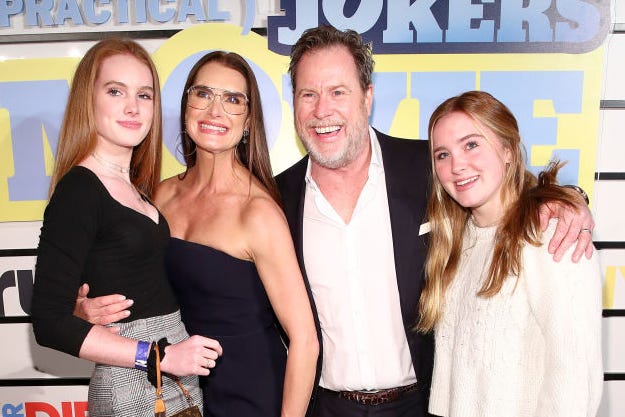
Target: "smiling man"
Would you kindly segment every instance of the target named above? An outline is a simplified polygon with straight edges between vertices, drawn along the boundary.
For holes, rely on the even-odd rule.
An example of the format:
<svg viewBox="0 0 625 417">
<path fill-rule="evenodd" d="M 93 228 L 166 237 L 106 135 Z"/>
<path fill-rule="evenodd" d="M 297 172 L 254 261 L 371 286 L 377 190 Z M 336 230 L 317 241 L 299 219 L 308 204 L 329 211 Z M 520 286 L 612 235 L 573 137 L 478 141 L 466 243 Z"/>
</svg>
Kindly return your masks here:
<svg viewBox="0 0 625 417">
<path fill-rule="evenodd" d="M 322 347 L 319 368 L 319 386 L 311 401 L 310 414 L 316 416 L 426 416 L 433 362 L 433 341 L 431 335 L 413 331 L 417 322 L 418 302 L 424 280 L 423 272 L 426 253 L 427 235 L 422 233 L 429 186 L 430 165 L 427 141 L 392 138 L 370 127 L 368 122 L 372 107 L 373 93 L 372 74 L 374 65 L 371 49 L 356 32 L 324 26 L 307 30 L 293 47 L 289 70 L 293 88 L 293 100 L 296 131 L 309 154 L 277 177 L 284 207 L 296 248 L 299 262 L 314 305 Z M 583 224 L 592 224 L 590 213 L 585 209 L 575 220 L 570 220 L 574 213 L 556 213 L 563 229 L 559 238 L 567 248 L 575 241 Z M 580 236 L 575 255 L 580 258 L 590 242 L 587 232 Z"/>
</svg>

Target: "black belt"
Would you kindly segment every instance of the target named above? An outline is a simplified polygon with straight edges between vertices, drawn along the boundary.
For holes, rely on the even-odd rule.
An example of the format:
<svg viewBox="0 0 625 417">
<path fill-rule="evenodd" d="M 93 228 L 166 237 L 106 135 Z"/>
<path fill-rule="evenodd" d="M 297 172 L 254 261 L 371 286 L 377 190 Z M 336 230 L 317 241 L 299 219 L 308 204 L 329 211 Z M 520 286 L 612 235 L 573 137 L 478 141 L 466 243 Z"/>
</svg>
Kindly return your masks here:
<svg viewBox="0 0 625 417">
<path fill-rule="evenodd" d="M 336 396 L 340 398 L 366 405 L 378 405 L 395 401 L 401 398 L 404 394 L 418 390 L 418 383 L 413 383 L 413 384 L 405 386 L 387 389 L 372 391 L 335 391 L 320 387 L 325 392 Z"/>
</svg>

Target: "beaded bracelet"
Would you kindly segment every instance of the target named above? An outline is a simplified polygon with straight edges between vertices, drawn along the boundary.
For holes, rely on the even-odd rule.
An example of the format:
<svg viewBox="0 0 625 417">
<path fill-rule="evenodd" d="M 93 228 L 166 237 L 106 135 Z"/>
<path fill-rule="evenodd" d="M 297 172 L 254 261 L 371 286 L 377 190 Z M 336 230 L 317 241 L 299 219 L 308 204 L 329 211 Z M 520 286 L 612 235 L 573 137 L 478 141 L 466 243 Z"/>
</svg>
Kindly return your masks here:
<svg viewBox="0 0 625 417">
<path fill-rule="evenodd" d="M 143 341 L 139 340 L 137 344 L 134 365 L 135 369 L 141 370 L 143 371 L 147 371 L 147 362 L 150 351 L 152 344 L 151 342 Z"/>
</svg>

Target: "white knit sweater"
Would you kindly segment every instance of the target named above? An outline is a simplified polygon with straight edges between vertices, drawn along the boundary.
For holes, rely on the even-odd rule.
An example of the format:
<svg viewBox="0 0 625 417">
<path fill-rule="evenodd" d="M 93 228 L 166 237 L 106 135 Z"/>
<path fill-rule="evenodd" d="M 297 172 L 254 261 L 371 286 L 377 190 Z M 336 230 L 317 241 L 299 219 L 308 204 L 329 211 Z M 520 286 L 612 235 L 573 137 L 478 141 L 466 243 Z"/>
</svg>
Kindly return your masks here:
<svg viewBox="0 0 625 417">
<path fill-rule="evenodd" d="M 435 329 L 436 351 L 429 411 L 436 415 L 450 417 L 594 417 L 600 402 L 603 380 L 601 349 L 601 289 L 600 268 L 595 255 L 590 261 L 584 257 L 576 264 L 570 260 L 573 247 L 559 263 L 554 262 L 547 250 L 547 242 L 541 247 L 526 245 L 522 255 L 523 270 L 519 279 L 508 277 L 500 293 L 491 298 L 476 297 L 487 273 L 494 246 L 496 227 L 478 228 L 470 221 L 463 245 L 463 251 L 458 272 L 446 295 L 443 317 Z M 549 241 L 555 229 L 554 221 L 543 235 L 543 242 Z"/>
</svg>

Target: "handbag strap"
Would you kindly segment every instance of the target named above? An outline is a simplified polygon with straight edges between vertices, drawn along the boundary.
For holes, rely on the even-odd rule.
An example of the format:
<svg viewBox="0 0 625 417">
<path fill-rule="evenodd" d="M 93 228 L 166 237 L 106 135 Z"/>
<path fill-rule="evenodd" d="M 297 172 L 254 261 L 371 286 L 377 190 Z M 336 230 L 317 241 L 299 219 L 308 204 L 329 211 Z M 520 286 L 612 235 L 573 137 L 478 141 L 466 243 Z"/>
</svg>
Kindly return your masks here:
<svg viewBox="0 0 625 417">
<path fill-rule="evenodd" d="M 155 351 L 156 357 L 155 365 L 156 375 L 156 382 L 157 386 L 156 391 L 156 396 L 154 409 L 155 417 L 166 417 L 166 409 L 162 394 L 162 380 L 160 366 L 160 354 L 158 345 L 154 342 L 153 347 Z"/>
<path fill-rule="evenodd" d="M 160 351 L 158 346 L 155 342 L 153 346 L 156 356 L 155 366 L 156 374 L 156 382 L 157 386 L 156 390 L 155 413 L 155 417 L 165 417 L 165 411 L 166 413 L 165 404 L 162 394 L 162 379 L 160 367 Z M 190 407 L 195 406 L 192 395 L 189 392 L 184 386 L 181 382 L 177 376 L 173 378 L 183 393 Z"/>
<path fill-rule="evenodd" d="M 179 379 L 180 378 L 175 378 L 175 381 L 182 391 L 187 400 L 188 403 L 190 407 L 194 406 L 195 405 L 192 397 L 188 390 L 186 389 Z"/>
</svg>

